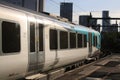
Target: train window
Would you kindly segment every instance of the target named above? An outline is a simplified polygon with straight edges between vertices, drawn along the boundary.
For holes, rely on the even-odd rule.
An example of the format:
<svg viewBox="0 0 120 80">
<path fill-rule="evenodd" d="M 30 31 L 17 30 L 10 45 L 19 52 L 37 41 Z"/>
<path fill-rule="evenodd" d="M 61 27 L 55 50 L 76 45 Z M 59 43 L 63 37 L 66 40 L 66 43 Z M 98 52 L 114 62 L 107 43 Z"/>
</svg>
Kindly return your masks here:
<svg viewBox="0 0 120 80">
<path fill-rule="evenodd" d="M 87 47 L 87 35 L 83 35 L 84 37 L 84 47 Z"/>
<path fill-rule="evenodd" d="M 60 31 L 60 49 L 67 49 L 68 47 L 68 32 L 62 31 Z"/>
<path fill-rule="evenodd" d="M 93 36 L 94 42 L 93 40 L 93 45 L 96 46 L 97 46 L 97 36 Z"/>
<path fill-rule="evenodd" d="M 101 47 L 101 43 L 100 45 L 101 41 L 101 36 L 99 34 L 97 42 L 99 46 L 100 47 Z"/>
<path fill-rule="evenodd" d="M 57 30 L 50 29 L 50 48 L 51 50 L 56 49 L 57 49 L 57 40 L 58 42 L 57 37 Z"/>
<path fill-rule="evenodd" d="M 43 51 L 43 25 L 41 24 L 39 24 L 39 51 Z"/>
<path fill-rule="evenodd" d="M 17 23 L 10 22 L 4 21 L 2 23 L 2 49 L 3 53 L 9 53 L 16 52 L 20 52 L 20 25 Z"/>
<path fill-rule="evenodd" d="M 82 48 L 82 34 L 77 34 L 77 40 L 78 48 Z"/>
<path fill-rule="evenodd" d="M 30 26 L 30 52 L 35 52 L 35 23 L 32 23 L 31 21 Z"/>
<path fill-rule="evenodd" d="M 95 37 L 96 39 L 96 47 L 97 45 L 97 36 Z"/>
<path fill-rule="evenodd" d="M 76 48 L 76 33 L 70 33 L 70 48 Z"/>
<path fill-rule="evenodd" d="M 96 44 L 96 40 L 94 35 L 93 37 L 93 46 L 97 45 Z"/>
</svg>

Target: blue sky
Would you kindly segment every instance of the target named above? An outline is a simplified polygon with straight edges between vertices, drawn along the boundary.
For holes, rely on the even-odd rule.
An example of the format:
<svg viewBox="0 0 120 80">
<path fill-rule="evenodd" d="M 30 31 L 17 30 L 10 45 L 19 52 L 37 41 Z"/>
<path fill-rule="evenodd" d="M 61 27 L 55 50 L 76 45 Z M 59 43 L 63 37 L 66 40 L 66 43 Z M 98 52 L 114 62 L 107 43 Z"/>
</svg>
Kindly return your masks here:
<svg viewBox="0 0 120 80">
<path fill-rule="evenodd" d="M 68 2 L 73 2 L 73 21 L 77 23 L 78 23 L 78 19 L 79 15 L 89 14 L 89 12 L 92 12 L 93 16 L 101 16 L 102 14 L 101 12 L 104 10 L 109 10 L 111 12 L 110 15 L 111 16 L 117 17 L 120 16 L 120 0 L 45 0 L 45 11 L 53 14 L 59 15 L 60 11 L 60 2 L 65 2 L 63 1 Z"/>
<path fill-rule="evenodd" d="M 120 10 L 120 0 L 45 0 L 45 11 L 53 13 L 58 13 L 59 15 L 59 9 L 60 11 L 59 5 L 60 7 L 60 2 L 65 2 L 63 1 L 68 2 L 73 2 L 73 8 L 75 13 L 78 12 L 83 12 L 98 11 L 107 10 L 114 11 L 118 10 L 116 11 Z"/>
</svg>

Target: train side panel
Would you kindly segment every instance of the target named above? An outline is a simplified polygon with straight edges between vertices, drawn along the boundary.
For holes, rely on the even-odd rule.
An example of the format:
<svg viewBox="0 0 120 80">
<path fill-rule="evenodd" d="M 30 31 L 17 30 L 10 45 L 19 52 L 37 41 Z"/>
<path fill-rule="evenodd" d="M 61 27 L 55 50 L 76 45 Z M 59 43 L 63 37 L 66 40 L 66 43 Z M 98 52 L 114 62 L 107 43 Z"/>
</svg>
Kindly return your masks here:
<svg viewBox="0 0 120 80">
<path fill-rule="evenodd" d="M 45 63 L 44 70 L 52 69 L 55 68 L 65 66 L 69 64 L 70 64 L 80 61 L 85 60 L 88 56 L 88 43 L 86 42 L 87 47 L 86 45 L 86 47 L 79 48 L 75 47 L 77 48 L 70 48 L 69 40 L 68 42 L 69 48 L 65 49 L 60 49 L 60 31 L 72 32 L 68 29 L 64 28 L 64 26 L 57 25 L 53 25 L 51 26 L 46 27 L 45 32 L 46 32 L 45 35 L 46 33 L 45 38 L 46 38 L 45 41 L 45 47 L 46 45 L 45 50 Z M 57 31 L 57 49 L 50 49 L 50 30 L 52 29 Z M 70 37 L 69 35 L 68 40 Z M 56 24 L 56 22 L 53 23 Z M 86 38 L 87 40 L 87 35 Z M 84 43 L 80 44 L 81 45 Z"/>
<path fill-rule="evenodd" d="M 25 14 L 18 12 L 14 10 L 9 9 L 0 7 L 0 44 L 1 42 L 0 47 L 0 80 L 10 79 L 14 78 L 12 79 L 22 76 L 24 76 L 26 72 L 28 65 L 27 66 L 28 62 L 28 45 L 27 40 L 28 42 L 27 37 L 27 19 Z M 4 30 L 5 29 L 7 30 Z"/>
<path fill-rule="evenodd" d="M 29 12 L 22 10 L 6 7 L 8 8 L 3 7 L 0 7 L 0 78 L 1 80 L 10 79 L 15 79 L 19 77 L 23 77 L 30 72 L 38 72 L 43 71 L 43 72 L 48 70 L 53 69 L 60 67 L 66 66 L 73 63 L 83 60 L 84 60 L 94 55 L 96 51 L 100 50 L 100 41 L 99 34 L 93 30 L 80 26 L 74 25 L 56 20 L 47 16 L 39 15 Z M 64 40 L 69 40 L 64 44 L 68 43 L 67 48 L 61 47 L 60 46 L 63 41 Z M 57 37 L 53 36 L 51 37 L 50 29 L 51 30 L 52 29 L 56 31 Z M 64 36 L 63 34 L 64 32 L 68 32 L 67 33 L 68 38 L 61 39 L 61 41 L 60 42 L 60 38 Z M 72 39 L 74 36 L 74 41 L 76 38 L 76 43 L 72 43 Z M 51 42 L 52 42 L 54 46 L 51 50 Z M 80 39 L 77 38 L 78 34 L 80 34 Z M 83 46 L 78 47 L 79 44 Z M 72 36 L 72 34 L 73 33 L 76 35 Z M 70 33 L 72 37 L 70 39 Z M 53 41 L 51 41 L 51 38 L 53 38 Z M 60 32 L 62 33 L 60 37 Z M 55 41 L 55 37 L 56 39 L 58 41 Z M 32 38 L 34 40 L 31 42 Z M 43 47 L 40 49 L 41 45 Z M 39 36 L 42 34 L 42 37 Z M 69 46 L 73 45 L 73 47 Z M 33 45 L 30 44 L 34 43 L 33 44 Z M 95 38 L 93 37 L 96 36 Z M 33 47 L 33 52 L 32 50 Z"/>
<path fill-rule="evenodd" d="M 72 49 L 68 50 L 70 49 L 66 50 L 59 50 L 58 53 L 58 64 L 54 66 L 57 67 L 62 66 L 76 62 L 80 61 L 85 60 L 88 54 L 88 49 L 87 48 L 84 48 L 80 49 Z"/>
</svg>

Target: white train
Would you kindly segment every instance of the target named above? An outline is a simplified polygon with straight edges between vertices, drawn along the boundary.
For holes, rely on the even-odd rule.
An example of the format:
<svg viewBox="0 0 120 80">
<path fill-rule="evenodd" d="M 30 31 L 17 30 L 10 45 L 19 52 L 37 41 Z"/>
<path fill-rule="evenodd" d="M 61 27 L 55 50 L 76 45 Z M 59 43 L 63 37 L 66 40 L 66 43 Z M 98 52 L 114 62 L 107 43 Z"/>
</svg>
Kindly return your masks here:
<svg viewBox="0 0 120 80">
<path fill-rule="evenodd" d="M 32 11 L 20 9 L 4 5 L 5 4 L 0 4 L 0 80 L 13 79 L 15 79 L 26 76 L 26 75 L 31 74 L 35 72 L 42 72 L 53 69 L 61 67 L 67 68 L 65 67 L 71 64 L 85 60 L 91 57 L 95 57 L 99 55 L 101 42 L 100 41 L 100 33 L 96 31 L 89 28 L 83 27 L 85 26 L 76 25 L 64 22 L 53 18 L 47 15 L 45 15 L 41 13 L 37 13 Z"/>
</svg>

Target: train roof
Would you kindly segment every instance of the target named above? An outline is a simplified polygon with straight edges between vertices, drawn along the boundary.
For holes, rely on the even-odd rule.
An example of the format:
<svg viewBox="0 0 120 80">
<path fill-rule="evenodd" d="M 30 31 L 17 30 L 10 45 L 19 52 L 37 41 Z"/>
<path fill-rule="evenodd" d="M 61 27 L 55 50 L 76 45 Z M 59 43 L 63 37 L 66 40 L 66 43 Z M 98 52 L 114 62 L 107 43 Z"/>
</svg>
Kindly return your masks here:
<svg viewBox="0 0 120 80">
<path fill-rule="evenodd" d="M 71 24 L 63 22 L 57 21 L 56 22 L 57 24 L 63 26 L 64 26 L 64 28 L 74 31 L 86 33 L 86 32 L 90 32 L 94 33 L 99 34 L 99 32 L 91 28 L 86 27 L 81 25 L 75 24 Z"/>
<path fill-rule="evenodd" d="M 68 21 L 64 21 L 66 22 L 59 20 L 61 19 L 57 19 L 56 17 L 51 16 L 38 12 L 28 9 L 22 7 L 16 6 L 15 5 L 6 3 L 7 2 L 0 1 L 0 7 L 4 7 L 10 9 L 17 10 L 15 11 L 20 11 L 26 13 L 32 14 L 40 16 L 43 16 L 47 18 L 52 21 L 56 22 L 57 24 L 62 26 L 67 29 L 76 31 L 80 31 L 91 32 L 98 33 L 99 35 L 99 32 L 87 27 L 80 25 L 74 24 Z"/>
</svg>

